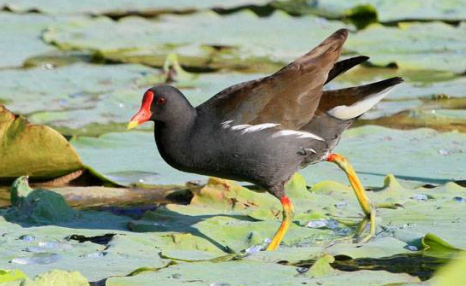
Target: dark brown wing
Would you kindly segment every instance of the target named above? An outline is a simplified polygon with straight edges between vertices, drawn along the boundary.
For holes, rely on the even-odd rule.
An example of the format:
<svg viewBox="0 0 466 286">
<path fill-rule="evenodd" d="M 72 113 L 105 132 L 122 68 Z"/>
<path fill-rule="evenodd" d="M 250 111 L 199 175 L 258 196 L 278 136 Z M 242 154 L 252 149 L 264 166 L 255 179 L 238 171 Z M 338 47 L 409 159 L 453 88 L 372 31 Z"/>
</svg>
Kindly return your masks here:
<svg viewBox="0 0 466 286">
<path fill-rule="evenodd" d="M 218 111 L 218 117 L 225 121 L 232 120 L 234 124 L 248 124 L 279 123 L 283 129 L 298 129 L 310 121 L 319 104 L 322 93 L 322 87 L 326 82 L 330 71 L 339 57 L 348 32 L 345 28 L 336 32 L 311 51 L 272 75 L 264 78 L 243 83 L 230 87 L 222 91 L 197 108 L 201 111 L 208 109 Z"/>
</svg>

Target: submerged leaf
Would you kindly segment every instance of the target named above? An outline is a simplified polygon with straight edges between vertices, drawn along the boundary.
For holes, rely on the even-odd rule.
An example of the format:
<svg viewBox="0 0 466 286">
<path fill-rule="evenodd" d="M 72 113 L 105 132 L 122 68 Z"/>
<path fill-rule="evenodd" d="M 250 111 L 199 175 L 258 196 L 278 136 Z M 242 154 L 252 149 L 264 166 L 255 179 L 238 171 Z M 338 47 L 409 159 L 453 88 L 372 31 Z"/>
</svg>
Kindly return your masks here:
<svg viewBox="0 0 466 286">
<path fill-rule="evenodd" d="M 62 196 L 51 191 L 39 189 L 33 190 L 28 186 L 26 177 L 19 177 L 13 184 L 11 189 L 12 203 L 13 205 L 4 216 L 5 219 L 16 222 L 35 224 L 44 224 L 68 222 L 77 217 L 77 212 L 68 205 Z"/>
</svg>

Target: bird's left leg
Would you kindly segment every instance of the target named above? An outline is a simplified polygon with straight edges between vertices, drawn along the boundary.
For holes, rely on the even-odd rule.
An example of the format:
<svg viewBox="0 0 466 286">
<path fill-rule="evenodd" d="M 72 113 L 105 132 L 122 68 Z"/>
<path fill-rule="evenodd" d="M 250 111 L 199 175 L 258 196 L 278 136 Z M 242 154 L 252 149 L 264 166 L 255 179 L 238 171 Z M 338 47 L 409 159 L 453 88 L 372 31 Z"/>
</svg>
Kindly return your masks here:
<svg viewBox="0 0 466 286">
<path fill-rule="evenodd" d="M 283 215 L 282 223 L 274 236 L 271 242 L 268 246 L 266 250 L 268 251 L 272 251 L 277 249 L 286 233 L 290 225 L 291 225 L 294 214 L 294 210 L 293 206 L 291 202 L 287 196 L 282 196 L 280 199 L 283 209 L 282 215 Z"/>
<path fill-rule="evenodd" d="M 346 174 L 355 193 L 359 203 L 366 217 L 362 223 L 359 232 L 363 231 L 368 221 L 370 224 L 370 230 L 369 234 L 362 238 L 361 241 L 365 242 L 371 239 L 375 235 L 376 229 L 376 223 L 375 219 L 376 215 L 376 209 L 367 196 L 364 188 L 356 174 L 353 168 L 346 158 L 338 154 L 332 153 L 327 156 L 326 160 L 330 162 L 334 163 L 340 167 Z"/>
</svg>

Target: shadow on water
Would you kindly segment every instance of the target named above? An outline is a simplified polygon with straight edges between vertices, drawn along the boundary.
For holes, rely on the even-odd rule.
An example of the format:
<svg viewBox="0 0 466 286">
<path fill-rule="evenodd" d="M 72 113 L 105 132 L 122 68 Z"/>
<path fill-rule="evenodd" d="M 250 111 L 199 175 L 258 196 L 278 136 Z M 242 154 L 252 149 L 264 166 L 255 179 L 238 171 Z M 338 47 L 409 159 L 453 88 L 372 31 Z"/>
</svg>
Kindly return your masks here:
<svg viewBox="0 0 466 286">
<path fill-rule="evenodd" d="M 452 260 L 449 258 L 440 258 L 427 256 L 420 254 L 405 254 L 379 258 L 362 258 L 354 259 L 347 256 L 335 256 L 335 262 L 331 264 L 334 269 L 351 272 L 362 270 L 370 270 L 374 271 L 383 270 L 393 273 L 406 273 L 410 275 L 419 277 L 423 281 L 430 279 L 438 268 L 446 264 Z M 309 260 L 296 263 L 295 266 L 309 268 L 315 263 L 315 260 Z"/>
<path fill-rule="evenodd" d="M 176 232 L 181 233 L 188 233 L 206 240 L 222 251 L 230 253 L 231 249 L 205 234 L 196 227 L 197 223 L 219 216 L 232 218 L 247 221 L 254 221 L 250 217 L 242 215 L 228 215 L 220 213 L 205 215 L 185 215 L 168 209 L 163 205 L 156 207 L 152 206 L 125 208 L 109 208 L 105 211 L 85 210 L 78 210 L 71 208 L 64 198 L 59 194 L 52 191 L 40 189 L 32 190 L 28 193 L 24 193 L 19 198 L 16 192 L 12 194 L 12 206 L 8 208 L 0 208 L 0 214 L 6 221 L 19 225 L 24 228 L 43 226 L 56 226 L 79 230 L 84 229 L 90 229 L 122 231 L 170 233 Z M 76 240 L 86 239 L 92 241 L 93 237 L 81 236 L 78 230 L 71 237 Z M 103 241 L 110 241 L 114 234 L 107 234 Z M 96 241 L 102 237 L 95 237 Z"/>
<path fill-rule="evenodd" d="M 408 176 L 399 174 L 394 174 L 394 176 L 398 179 L 409 181 L 413 181 L 423 183 L 435 185 L 442 185 L 453 181 L 450 179 L 433 179 L 425 177 Z M 386 175 L 386 174 L 374 172 L 357 171 L 358 174 L 373 175 L 383 177 L 387 176 Z"/>
</svg>

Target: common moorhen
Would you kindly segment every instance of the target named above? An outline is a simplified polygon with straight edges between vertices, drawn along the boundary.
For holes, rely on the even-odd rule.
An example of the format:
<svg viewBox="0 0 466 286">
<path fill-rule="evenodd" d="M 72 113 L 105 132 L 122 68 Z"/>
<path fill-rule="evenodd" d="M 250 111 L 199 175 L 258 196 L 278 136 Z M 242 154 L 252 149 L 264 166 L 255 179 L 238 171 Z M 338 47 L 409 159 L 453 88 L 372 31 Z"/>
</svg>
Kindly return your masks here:
<svg viewBox="0 0 466 286">
<path fill-rule="evenodd" d="M 266 250 L 273 250 L 278 247 L 292 220 L 294 206 L 285 194 L 284 185 L 300 168 L 326 160 L 337 164 L 347 175 L 366 217 L 366 224 L 370 223 L 370 232 L 363 240 L 367 240 L 375 234 L 375 206 L 371 204 L 362 185 L 352 167 L 344 157 L 331 153 L 339 141 L 341 134 L 359 117 L 380 101 L 396 85 L 403 81 L 399 76 L 374 83 L 345 89 L 323 91 L 323 86 L 339 75 L 368 59 L 364 55 L 337 62 L 348 34 L 346 28 L 337 31 L 311 51 L 270 76 L 234 85 L 225 89 L 199 106 L 194 108 L 179 90 L 169 85 L 157 85 L 145 92 L 139 112 L 131 120 L 127 128 L 132 128 L 146 121 L 155 121 L 155 140 L 161 155 L 167 163 L 178 170 L 240 181 L 247 181 L 265 189 L 280 200 L 283 207 L 283 221 Z"/>
</svg>

